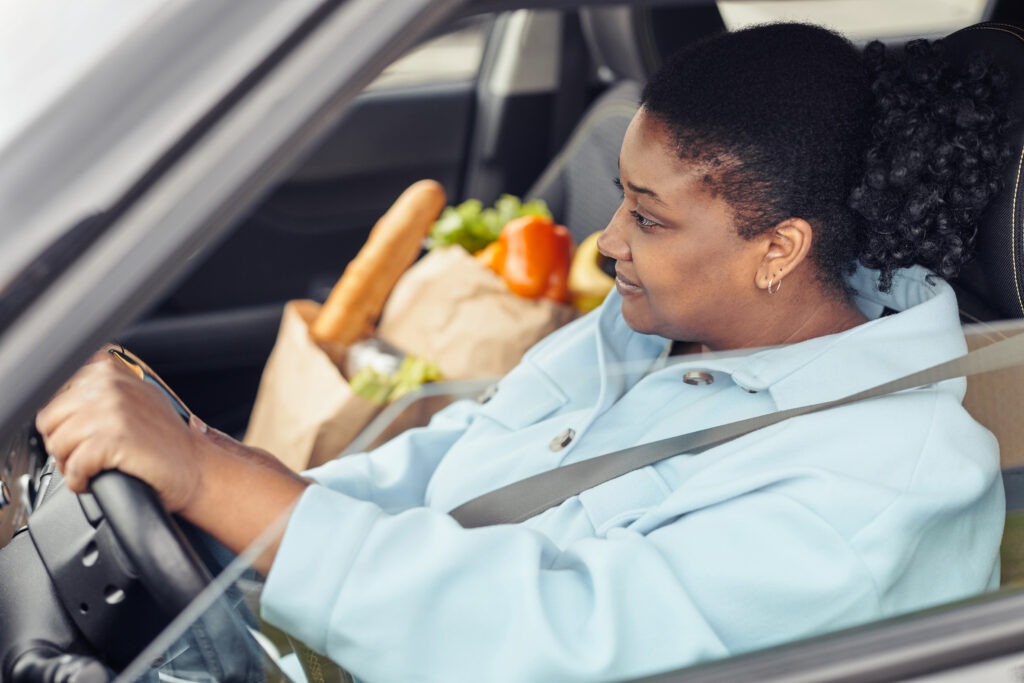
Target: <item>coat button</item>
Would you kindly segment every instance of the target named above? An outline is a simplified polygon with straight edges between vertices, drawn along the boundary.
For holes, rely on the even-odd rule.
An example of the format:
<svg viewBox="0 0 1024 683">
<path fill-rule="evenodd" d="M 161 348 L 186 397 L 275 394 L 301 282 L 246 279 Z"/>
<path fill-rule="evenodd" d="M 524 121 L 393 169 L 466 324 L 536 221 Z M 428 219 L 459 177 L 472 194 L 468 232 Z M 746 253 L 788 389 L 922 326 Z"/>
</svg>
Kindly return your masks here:
<svg viewBox="0 0 1024 683">
<path fill-rule="evenodd" d="M 556 452 L 562 450 L 571 443 L 575 435 L 575 431 L 571 428 L 567 428 L 552 439 L 549 445 L 550 450 Z"/>
<path fill-rule="evenodd" d="M 714 378 L 711 373 L 704 371 L 689 371 L 683 375 L 682 380 L 685 384 L 696 386 L 710 385 L 714 382 Z"/>
</svg>

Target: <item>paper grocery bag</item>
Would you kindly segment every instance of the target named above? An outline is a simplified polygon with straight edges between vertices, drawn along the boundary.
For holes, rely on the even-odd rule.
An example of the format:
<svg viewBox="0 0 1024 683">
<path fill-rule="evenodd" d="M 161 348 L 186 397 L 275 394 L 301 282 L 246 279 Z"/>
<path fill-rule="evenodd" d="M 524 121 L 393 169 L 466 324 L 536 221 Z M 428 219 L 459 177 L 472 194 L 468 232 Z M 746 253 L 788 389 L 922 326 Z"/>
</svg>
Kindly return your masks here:
<svg viewBox="0 0 1024 683">
<path fill-rule="evenodd" d="M 438 365 L 445 379 L 451 380 L 496 377 L 504 374 L 517 364 L 525 351 L 542 338 L 575 317 L 575 310 L 569 306 L 544 299 L 526 299 L 513 294 L 500 277 L 458 245 L 432 251 L 411 267 L 398 282 L 384 308 L 378 325 L 377 336 L 406 352 L 427 358 Z"/>
<path fill-rule="evenodd" d="M 327 354 L 310 336 L 307 330 L 321 307 L 313 301 L 293 301 L 286 304 L 275 345 L 264 369 L 255 403 L 243 443 L 265 449 L 272 453 L 296 472 L 316 466 L 336 457 L 379 411 L 380 407 L 354 394 L 339 369 L 340 353 Z"/>
</svg>

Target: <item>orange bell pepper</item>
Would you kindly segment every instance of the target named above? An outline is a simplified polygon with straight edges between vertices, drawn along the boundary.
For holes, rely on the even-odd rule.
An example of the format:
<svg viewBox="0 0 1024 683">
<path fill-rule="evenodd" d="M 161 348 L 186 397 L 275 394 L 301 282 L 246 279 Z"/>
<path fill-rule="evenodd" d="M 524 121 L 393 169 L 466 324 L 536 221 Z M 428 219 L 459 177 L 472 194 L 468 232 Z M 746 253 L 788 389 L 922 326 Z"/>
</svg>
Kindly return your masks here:
<svg viewBox="0 0 1024 683">
<path fill-rule="evenodd" d="M 475 258 L 484 265 L 499 275 L 502 273 L 506 252 L 504 244 L 499 241 L 493 241 L 485 247 L 474 254 Z"/>
<path fill-rule="evenodd" d="M 561 225 L 554 225 L 555 257 L 552 269 L 549 275 L 547 288 L 542 296 L 560 303 L 568 303 L 570 299 L 570 293 L 568 285 L 568 275 L 570 270 L 573 252 L 573 244 L 571 235 L 566 227 Z"/>
<path fill-rule="evenodd" d="M 569 299 L 568 284 L 568 274 L 571 263 L 572 243 L 570 234 L 566 228 L 543 216 L 528 215 L 509 221 L 502 229 L 496 246 L 488 253 L 478 252 L 478 257 L 501 275 L 512 292 L 527 298 L 547 298 L 564 303 Z"/>
</svg>

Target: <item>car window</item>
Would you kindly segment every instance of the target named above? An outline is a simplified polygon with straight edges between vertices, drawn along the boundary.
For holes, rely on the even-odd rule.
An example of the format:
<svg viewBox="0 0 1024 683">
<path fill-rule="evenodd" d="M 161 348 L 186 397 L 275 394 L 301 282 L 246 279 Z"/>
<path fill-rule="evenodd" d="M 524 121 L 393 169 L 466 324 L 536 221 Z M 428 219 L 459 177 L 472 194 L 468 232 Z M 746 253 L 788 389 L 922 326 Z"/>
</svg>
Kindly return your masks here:
<svg viewBox="0 0 1024 683">
<path fill-rule="evenodd" d="M 211 664 L 195 656 L 197 634 L 193 627 L 213 602 L 236 610 L 241 620 L 251 623 L 257 647 L 248 655 L 262 660 L 267 670 L 294 676 L 303 669 L 309 674 L 318 667 L 333 669 L 335 665 L 308 650 L 301 640 L 289 636 L 265 622 L 253 621 L 264 585 L 262 578 L 248 569 L 248 563 L 263 550 L 263 542 L 257 542 L 239 558 L 226 565 L 208 593 L 198 598 L 185 616 L 170 627 L 135 664 L 132 674 L 156 670 L 161 676 L 200 680 Z M 454 398 L 484 401 L 481 418 L 513 426 L 518 419 L 507 398 L 487 389 L 491 382 L 425 384 L 423 395 L 410 394 L 379 414 L 356 439 L 359 448 L 380 443 L 382 435 L 393 436 L 413 426 L 423 425 L 450 390 Z M 973 416 L 997 435 L 1003 448 L 1004 468 L 1023 464 L 1017 416 L 1010 410 L 1003 410 L 1000 401 L 1006 399 L 1006 388 L 1024 375 L 1024 349 L 1018 349 L 1009 367 L 969 378 L 967 405 Z M 1024 531 L 1018 520 L 1013 520 L 1004 542 L 1001 589 L 1007 596 L 1016 594 L 1024 569 L 1023 557 L 1016 546 Z M 992 323 L 964 328 L 973 349 L 1014 337 L 1024 332 L 1023 323 Z M 721 572 L 735 576 L 745 595 L 767 597 L 757 592 L 758 578 L 769 569 L 763 565 L 754 570 L 738 565 L 720 567 Z M 602 517 L 611 502 L 591 493 L 580 497 L 590 520 L 612 526 L 629 523 L 622 520 Z M 845 626 L 827 622 L 808 632 L 772 643 L 800 648 L 803 639 L 827 636 Z M 1021 659 L 1017 657 L 987 665 L 987 670 L 1013 671 Z M 706 656 L 691 675 L 695 681 L 721 654 Z M 447 631 L 450 638 L 471 640 L 475 637 L 471 631 L 457 627 Z M 756 520 L 733 519 L 730 535 L 735 536 Z M 550 410 L 560 399 L 549 394 L 550 402 L 530 408 L 534 411 Z M 623 364 L 616 370 L 624 375 L 637 371 L 635 366 Z M 921 574 L 914 580 L 923 583 L 941 578 Z M 922 611 L 921 616 L 934 618 L 943 609 Z M 722 354 L 716 361 L 728 364 L 730 354 Z M 714 548 L 706 548 L 700 556 L 718 553 Z M 849 491 L 834 491 L 834 495 L 859 495 Z M 880 533 L 878 541 L 886 536 L 883 528 L 868 533 Z M 778 599 L 798 600 L 798 596 L 790 594 Z M 786 624 L 776 624 L 776 631 L 786 631 Z M 715 680 L 713 669 L 708 668 L 708 680 Z M 872 353 L 868 342 L 864 342 L 863 352 Z M 722 658 L 721 666 L 730 666 L 729 658 Z M 903 341 L 915 344 L 913 334 Z M 749 602 L 738 611 L 752 608 Z M 992 586 L 1001 584 L 997 575 Z M 903 476 L 894 469 L 892 477 Z M 694 564 L 700 564 L 701 558 L 694 557 Z M 664 683 L 675 679 L 665 675 Z M 956 610 L 957 603 L 945 607 Z M 935 380 L 925 376 L 918 381 Z M 735 476 L 743 477 L 742 468 Z M 921 547 L 920 553 L 932 552 Z M 665 369 L 673 368 L 670 360 Z"/>
<path fill-rule="evenodd" d="M 726 26 L 731 30 L 750 25 L 781 20 L 807 21 L 828 26 L 843 33 L 853 39 L 869 40 L 891 38 L 941 36 L 961 27 L 983 20 L 990 2 L 986 0 L 901 0 L 897 2 L 885 0 L 761 0 L 754 2 L 731 0 L 718 0 L 718 6 Z"/>
<path fill-rule="evenodd" d="M 369 86 L 370 90 L 429 84 L 442 82 L 471 80 L 477 75 L 483 56 L 488 31 L 492 20 L 488 17 L 480 17 L 464 22 L 459 26 L 418 46 L 388 66 Z"/>
</svg>

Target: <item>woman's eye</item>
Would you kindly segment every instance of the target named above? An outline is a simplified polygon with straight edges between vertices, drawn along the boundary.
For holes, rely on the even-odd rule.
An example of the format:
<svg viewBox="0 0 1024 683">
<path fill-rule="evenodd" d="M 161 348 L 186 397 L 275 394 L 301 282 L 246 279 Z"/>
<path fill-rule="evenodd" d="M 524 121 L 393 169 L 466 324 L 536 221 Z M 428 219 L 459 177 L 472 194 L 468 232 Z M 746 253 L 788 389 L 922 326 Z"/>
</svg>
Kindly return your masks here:
<svg viewBox="0 0 1024 683">
<path fill-rule="evenodd" d="M 624 194 L 624 190 L 622 182 L 619 177 L 615 177 L 612 181 L 614 186 L 619 190 L 620 194 Z"/>
<path fill-rule="evenodd" d="M 657 223 L 645 217 L 641 214 L 635 210 L 631 210 L 630 213 L 637 225 L 642 228 L 648 228 L 653 227 L 657 225 Z"/>
</svg>

